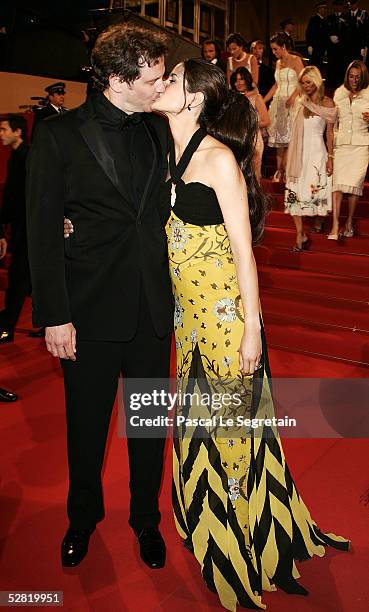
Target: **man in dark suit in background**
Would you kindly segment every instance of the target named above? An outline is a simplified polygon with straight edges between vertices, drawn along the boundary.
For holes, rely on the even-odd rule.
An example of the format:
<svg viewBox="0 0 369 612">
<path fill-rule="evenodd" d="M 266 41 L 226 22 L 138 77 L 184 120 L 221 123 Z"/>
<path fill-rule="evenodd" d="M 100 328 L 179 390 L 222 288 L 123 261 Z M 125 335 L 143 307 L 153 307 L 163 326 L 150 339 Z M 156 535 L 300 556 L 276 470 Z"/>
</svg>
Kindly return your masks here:
<svg viewBox="0 0 369 612">
<path fill-rule="evenodd" d="M 208 39 L 203 42 L 202 47 L 202 58 L 218 66 L 222 70 L 226 73 L 226 66 L 225 62 L 221 59 L 221 50 L 220 46 L 218 42 L 214 40 Z"/>
<path fill-rule="evenodd" d="M 369 16 L 367 10 L 359 8 L 359 2 L 348 2 L 349 8 L 345 15 L 348 25 L 348 40 L 346 61 L 347 65 L 354 60 L 365 60 L 367 54 L 367 50 L 369 29 Z"/>
<path fill-rule="evenodd" d="M 68 110 L 64 107 L 65 93 L 65 82 L 56 82 L 46 87 L 45 91 L 48 97 L 48 101 L 46 105 L 41 108 L 36 110 L 34 114 L 33 133 L 34 133 L 35 128 L 39 122 L 47 118 L 52 116 L 56 116 L 63 113 Z"/>
<path fill-rule="evenodd" d="M 335 89 L 343 83 L 345 73 L 347 65 L 348 43 L 348 38 L 349 30 L 345 12 L 346 6 L 345 0 L 333 0 L 333 4 L 335 12 L 327 17 L 328 27 L 328 42 L 327 57 L 328 61 L 327 70 L 327 86 Z"/>
<path fill-rule="evenodd" d="M 293 19 L 291 18 L 287 18 L 280 22 L 280 24 L 281 30 L 285 33 L 288 38 L 289 43 L 289 47 L 288 50 L 291 51 L 295 51 L 295 44 L 292 35 L 294 31 L 295 27 L 295 23 Z"/>
<path fill-rule="evenodd" d="M 1 387 L 0 388 L 0 402 L 8 403 L 16 401 L 19 398 L 15 394 Z M 7 241 L 4 234 L 3 226 L 0 223 L 0 260 L 6 255 L 7 249 Z"/>
<path fill-rule="evenodd" d="M 168 379 L 173 318 L 173 299 L 168 267 L 166 237 L 158 209 L 159 188 L 167 173 L 168 128 L 165 120 L 151 113 L 151 105 L 164 90 L 164 58 L 167 48 L 162 35 L 138 28 L 116 25 L 100 35 L 92 54 L 92 64 L 99 93 L 90 97 L 82 106 L 38 124 L 30 156 L 28 183 L 28 235 L 33 294 L 33 324 L 46 326 L 46 344 L 50 352 L 61 359 L 65 382 L 69 475 L 68 514 L 70 525 L 62 543 L 62 565 L 77 566 L 87 553 L 90 535 L 104 516 L 101 474 L 108 431 L 120 373 L 124 375 L 125 405 L 128 423 L 130 417 L 128 388 L 142 391 L 143 383 L 134 379 Z M 141 557 L 150 568 L 161 568 L 165 562 L 165 545 L 158 527 L 160 519 L 158 497 L 162 474 L 165 430 L 155 428 L 154 437 L 142 438 L 142 429 L 133 437 L 131 427 L 128 442 L 131 499 L 129 522 L 139 541 Z M 64 214 L 73 222 L 74 232 L 67 241 L 63 237 Z M 146 411 L 152 418 L 158 411 L 152 404 Z"/>
<path fill-rule="evenodd" d="M 306 31 L 306 37 L 307 51 L 310 58 L 310 64 L 318 67 L 321 72 L 323 72 L 323 60 L 327 50 L 329 38 L 328 27 L 328 23 L 326 18 L 328 5 L 326 1 L 320 1 L 315 4 L 317 12 L 315 15 L 310 18 Z"/>
<path fill-rule="evenodd" d="M 10 115 L 0 122 L 0 137 L 3 144 L 11 149 L 11 154 L 8 161 L 6 181 L 4 187 L 0 220 L 1 225 L 10 224 L 11 232 L 12 256 L 8 276 L 8 287 L 5 293 L 5 308 L 0 313 L 0 344 L 12 342 L 14 338 L 14 330 L 26 297 L 31 292 L 27 244 L 25 187 L 26 173 L 26 159 L 29 148 L 27 142 L 27 123 L 23 116 L 15 115 Z"/>
<path fill-rule="evenodd" d="M 250 51 L 256 58 L 258 63 L 259 69 L 259 74 L 258 89 L 260 94 L 264 97 L 269 91 L 275 82 L 274 73 L 273 69 L 269 66 L 263 61 L 264 49 L 264 42 L 260 40 L 256 40 L 251 43 L 250 47 Z"/>
</svg>

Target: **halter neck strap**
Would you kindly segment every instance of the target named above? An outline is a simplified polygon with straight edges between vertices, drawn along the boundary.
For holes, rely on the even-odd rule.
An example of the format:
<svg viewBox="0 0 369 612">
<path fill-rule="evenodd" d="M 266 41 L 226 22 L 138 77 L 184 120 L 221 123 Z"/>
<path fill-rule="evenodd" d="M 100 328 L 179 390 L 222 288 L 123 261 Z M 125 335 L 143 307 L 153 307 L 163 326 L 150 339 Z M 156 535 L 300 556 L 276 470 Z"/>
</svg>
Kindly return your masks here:
<svg viewBox="0 0 369 612">
<path fill-rule="evenodd" d="M 171 179 L 172 183 L 177 184 L 180 180 L 186 169 L 191 159 L 193 154 L 197 149 L 201 142 L 207 134 L 206 130 L 200 127 L 192 136 L 179 161 L 177 165 L 175 162 L 175 150 L 173 138 L 170 139 L 169 160 L 169 164 Z"/>
</svg>

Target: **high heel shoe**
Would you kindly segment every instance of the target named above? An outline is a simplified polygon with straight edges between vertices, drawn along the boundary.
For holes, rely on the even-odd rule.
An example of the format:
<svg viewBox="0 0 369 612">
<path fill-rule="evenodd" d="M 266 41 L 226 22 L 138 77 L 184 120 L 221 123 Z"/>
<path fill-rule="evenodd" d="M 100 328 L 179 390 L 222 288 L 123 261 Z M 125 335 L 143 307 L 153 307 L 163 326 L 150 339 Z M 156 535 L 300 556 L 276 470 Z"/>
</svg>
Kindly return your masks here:
<svg viewBox="0 0 369 612">
<path fill-rule="evenodd" d="M 341 234 L 343 233 L 339 231 L 338 233 L 333 233 L 331 232 L 327 237 L 328 240 L 333 240 L 337 242 L 341 240 L 344 235 L 345 234 Z"/>
<path fill-rule="evenodd" d="M 344 231 L 343 232 L 343 236 L 347 238 L 352 238 L 354 236 L 355 232 L 354 228 L 352 225 L 351 228 L 347 229 L 347 226 L 346 226 Z"/>
<path fill-rule="evenodd" d="M 300 252 L 308 250 L 311 245 L 311 240 L 308 236 L 301 244 L 301 246 L 300 247 L 297 243 L 291 248 L 292 252 Z"/>
</svg>

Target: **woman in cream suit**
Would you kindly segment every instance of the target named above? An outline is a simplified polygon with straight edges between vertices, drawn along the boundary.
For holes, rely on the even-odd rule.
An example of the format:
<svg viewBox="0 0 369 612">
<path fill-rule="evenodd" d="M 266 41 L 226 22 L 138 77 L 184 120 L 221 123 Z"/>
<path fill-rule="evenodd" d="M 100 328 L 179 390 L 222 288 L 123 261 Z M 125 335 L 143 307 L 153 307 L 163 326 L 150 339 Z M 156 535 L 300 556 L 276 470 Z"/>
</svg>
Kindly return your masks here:
<svg viewBox="0 0 369 612">
<path fill-rule="evenodd" d="M 339 218 L 343 193 L 347 193 L 349 200 L 349 212 L 342 235 L 349 238 L 354 235 L 353 217 L 359 196 L 363 194 L 363 185 L 367 170 L 369 158 L 369 75 L 365 65 L 362 61 L 356 60 L 349 65 L 345 75 L 344 84 L 337 89 L 334 96 L 334 101 L 338 109 L 338 126 L 335 132 L 334 167 L 333 174 L 333 222 L 331 232 L 327 239 L 338 240 L 340 236 L 339 227 Z"/>
</svg>

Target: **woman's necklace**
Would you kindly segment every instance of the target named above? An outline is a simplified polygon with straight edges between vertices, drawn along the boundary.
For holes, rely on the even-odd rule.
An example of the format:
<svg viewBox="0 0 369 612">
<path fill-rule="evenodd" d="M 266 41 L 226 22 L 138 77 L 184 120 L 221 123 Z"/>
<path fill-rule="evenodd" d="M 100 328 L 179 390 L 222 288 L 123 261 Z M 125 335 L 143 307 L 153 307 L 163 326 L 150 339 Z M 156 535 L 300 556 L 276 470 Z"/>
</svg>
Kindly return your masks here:
<svg viewBox="0 0 369 612">
<path fill-rule="evenodd" d="M 245 59 L 247 55 L 246 52 L 243 52 L 243 54 L 241 58 L 240 59 L 234 58 L 234 61 L 239 62 L 245 61 L 243 60 Z"/>
</svg>

